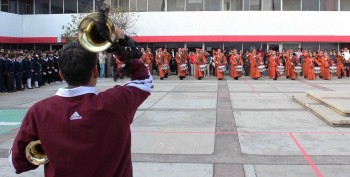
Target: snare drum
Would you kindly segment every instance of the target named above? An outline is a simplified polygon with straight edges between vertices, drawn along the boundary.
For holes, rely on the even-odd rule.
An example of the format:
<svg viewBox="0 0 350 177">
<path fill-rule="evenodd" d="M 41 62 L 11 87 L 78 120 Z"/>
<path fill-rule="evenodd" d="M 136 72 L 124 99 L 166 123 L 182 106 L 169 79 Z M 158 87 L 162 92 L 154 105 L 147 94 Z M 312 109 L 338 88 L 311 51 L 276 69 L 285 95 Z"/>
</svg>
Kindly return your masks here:
<svg viewBox="0 0 350 177">
<path fill-rule="evenodd" d="M 200 71 L 206 71 L 206 65 L 200 65 L 199 68 Z"/>
<path fill-rule="evenodd" d="M 321 72 L 321 68 L 319 67 L 314 67 L 313 70 L 315 74 L 319 74 Z"/>
<path fill-rule="evenodd" d="M 331 66 L 330 69 L 331 74 L 332 73 L 336 73 L 337 69 L 337 67 L 335 66 Z"/>
<path fill-rule="evenodd" d="M 236 71 L 239 72 L 243 71 L 243 66 L 241 65 L 237 65 L 236 67 Z"/>
<path fill-rule="evenodd" d="M 302 71 L 302 67 L 300 66 L 295 66 L 294 71 L 297 73 L 301 73 Z"/>
<path fill-rule="evenodd" d="M 167 70 L 168 68 L 168 64 L 164 64 L 161 66 L 162 70 Z"/>
<path fill-rule="evenodd" d="M 264 72 L 266 68 L 265 69 L 265 65 L 262 65 L 258 67 L 259 72 Z"/>
<path fill-rule="evenodd" d="M 180 66 L 180 70 L 182 70 L 182 71 L 187 69 L 187 67 L 188 69 L 187 64 L 181 64 Z"/>
<path fill-rule="evenodd" d="M 284 73 L 285 67 L 281 65 L 280 65 L 278 66 L 277 67 L 277 71 L 282 75 Z"/>
<path fill-rule="evenodd" d="M 219 66 L 218 68 L 219 72 L 225 72 L 226 70 L 226 66 Z"/>
</svg>

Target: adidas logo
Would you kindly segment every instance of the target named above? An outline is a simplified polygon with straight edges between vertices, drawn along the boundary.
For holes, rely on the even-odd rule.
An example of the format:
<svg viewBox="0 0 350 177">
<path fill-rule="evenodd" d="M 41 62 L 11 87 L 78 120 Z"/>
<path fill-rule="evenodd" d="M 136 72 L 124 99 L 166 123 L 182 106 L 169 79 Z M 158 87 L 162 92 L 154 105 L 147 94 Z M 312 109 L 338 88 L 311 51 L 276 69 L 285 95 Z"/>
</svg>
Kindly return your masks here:
<svg viewBox="0 0 350 177">
<path fill-rule="evenodd" d="M 70 120 L 74 120 L 81 119 L 83 118 L 77 113 L 79 112 L 74 112 L 70 118 Z"/>
</svg>

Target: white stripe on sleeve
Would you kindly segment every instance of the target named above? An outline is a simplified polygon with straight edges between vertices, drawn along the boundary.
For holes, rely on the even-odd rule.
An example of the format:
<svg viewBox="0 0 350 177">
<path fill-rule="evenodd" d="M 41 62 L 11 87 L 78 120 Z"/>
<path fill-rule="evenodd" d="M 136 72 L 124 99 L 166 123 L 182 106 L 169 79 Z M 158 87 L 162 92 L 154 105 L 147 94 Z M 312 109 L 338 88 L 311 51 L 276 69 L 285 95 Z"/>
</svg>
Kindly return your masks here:
<svg viewBox="0 0 350 177">
<path fill-rule="evenodd" d="M 9 150 L 9 155 L 8 159 L 9 167 L 14 171 L 12 172 L 16 173 L 16 170 L 13 164 L 12 157 L 12 149 Z"/>
<path fill-rule="evenodd" d="M 153 79 L 153 78 L 149 73 L 149 78 L 144 80 L 133 80 L 126 83 L 125 86 L 130 86 L 138 88 L 144 91 L 146 91 L 150 93 L 151 93 L 152 90 L 154 86 Z"/>
</svg>

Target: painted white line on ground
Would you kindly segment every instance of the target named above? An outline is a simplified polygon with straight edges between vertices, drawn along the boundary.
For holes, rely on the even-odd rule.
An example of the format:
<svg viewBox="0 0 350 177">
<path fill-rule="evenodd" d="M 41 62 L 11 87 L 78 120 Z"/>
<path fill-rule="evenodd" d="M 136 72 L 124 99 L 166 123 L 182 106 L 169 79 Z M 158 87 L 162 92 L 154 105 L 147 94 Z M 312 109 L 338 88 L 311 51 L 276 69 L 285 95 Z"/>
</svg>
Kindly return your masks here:
<svg viewBox="0 0 350 177">
<path fill-rule="evenodd" d="M 2 125 L 6 125 L 4 126 L 9 125 L 19 125 L 22 123 L 20 122 L 0 122 L 0 127 Z"/>
</svg>

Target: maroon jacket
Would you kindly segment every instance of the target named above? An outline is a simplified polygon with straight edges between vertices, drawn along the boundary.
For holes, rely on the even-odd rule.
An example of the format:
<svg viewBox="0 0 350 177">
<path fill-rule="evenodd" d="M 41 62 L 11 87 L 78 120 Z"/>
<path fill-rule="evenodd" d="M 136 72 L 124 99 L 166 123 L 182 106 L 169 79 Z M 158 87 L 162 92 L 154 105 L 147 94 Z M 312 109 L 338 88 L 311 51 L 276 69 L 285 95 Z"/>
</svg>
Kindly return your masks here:
<svg viewBox="0 0 350 177">
<path fill-rule="evenodd" d="M 71 89 L 59 89 L 55 96 L 48 98 L 37 103 L 30 108 L 23 121 L 19 132 L 15 139 L 9 159 L 15 169 L 16 173 L 21 173 L 38 167 L 29 163 L 25 156 L 25 149 L 29 142 L 36 140 L 41 140 L 42 146 L 49 159 L 49 163 L 45 165 L 45 176 L 50 177 L 93 177 L 97 176 L 110 177 L 132 177 L 131 147 L 131 134 L 130 127 L 137 109 L 150 94 L 153 87 L 153 80 L 144 64 L 139 60 L 135 60 L 132 64 L 131 77 L 132 80 L 123 86 L 116 86 L 103 92 L 97 93 L 95 87 L 79 87 Z"/>
</svg>

